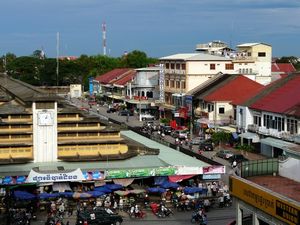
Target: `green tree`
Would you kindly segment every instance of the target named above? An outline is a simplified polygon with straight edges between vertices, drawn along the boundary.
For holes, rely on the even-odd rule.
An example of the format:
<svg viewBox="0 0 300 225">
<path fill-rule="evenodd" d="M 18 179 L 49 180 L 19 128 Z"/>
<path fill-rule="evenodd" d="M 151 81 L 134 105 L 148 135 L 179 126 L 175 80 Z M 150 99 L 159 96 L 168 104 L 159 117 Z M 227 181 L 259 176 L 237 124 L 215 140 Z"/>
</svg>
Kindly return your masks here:
<svg viewBox="0 0 300 225">
<path fill-rule="evenodd" d="M 149 61 L 147 57 L 146 53 L 145 53 L 141 51 L 135 50 L 123 56 L 122 59 L 122 60 L 124 67 L 133 68 L 142 68 L 148 66 Z"/>
<path fill-rule="evenodd" d="M 218 131 L 218 132 L 213 133 L 211 137 L 213 142 L 216 144 L 217 144 L 221 145 L 229 142 L 231 137 L 231 133 L 226 132 L 222 131 Z"/>
</svg>

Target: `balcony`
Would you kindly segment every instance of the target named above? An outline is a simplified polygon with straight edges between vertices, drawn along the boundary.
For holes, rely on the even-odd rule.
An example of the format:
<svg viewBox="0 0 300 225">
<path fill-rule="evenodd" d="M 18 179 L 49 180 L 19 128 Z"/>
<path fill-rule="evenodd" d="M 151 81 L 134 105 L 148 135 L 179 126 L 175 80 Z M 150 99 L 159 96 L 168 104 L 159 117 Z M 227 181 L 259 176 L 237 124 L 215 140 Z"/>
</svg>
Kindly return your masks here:
<svg viewBox="0 0 300 225">
<path fill-rule="evenodd" d="M 256 124 L 249 124 L 247 130 L 251 132 L 255 133 L 259 131 L 259 126 Z"/>
<path fill-rule="evenodd" d="M 83 124 L 77 124 L 73 123 L 75 124 L 58 124 L 58 131 L 75 131 L 73 130 L 80 131 L 92 131 L 99 130 L 101 126 L 100 125 L 99 123 Z M 103 128 L 104 130 L 104 127 Z"/>
<path fill-rule="evenodd" d="M 58 149 L 58 158 L 70 158 L 74 157 L 74 158 L 95 157 L 99 157 L 113 155 L 126 154 L 128 151 L 128 146 L 125 144 L 96 144 L 94 145 L 81 145 L 59 146 Z"/>
<path fill-rule="evenodd" d="M 253 62 L 257 61 L 257 57 L 241 56 L 231 56 L 230 58 L 232 59 L 233 63 L 238 63 L 249 62 Z"/>
<path fill-rule="evenodd" d="M 8 147 L 0 148 L 0 160 L 3 161 L 8 160 L 11 162 L 13 162 L 15 160 L 22 159 L 26 159 L 30 160 L 33 159 L 33 151 L 31 146 L 22 147 L 18 147 L 14 146 L 15 147 Z"/>
<path fill-rule="evenodd" d="M 78 121 L 82 119 L 80 118 L 79 114 L 58 114 L 57 118 L 58 122 L 59 124 L 59 122 L 70 121 Z"/>
</svg>

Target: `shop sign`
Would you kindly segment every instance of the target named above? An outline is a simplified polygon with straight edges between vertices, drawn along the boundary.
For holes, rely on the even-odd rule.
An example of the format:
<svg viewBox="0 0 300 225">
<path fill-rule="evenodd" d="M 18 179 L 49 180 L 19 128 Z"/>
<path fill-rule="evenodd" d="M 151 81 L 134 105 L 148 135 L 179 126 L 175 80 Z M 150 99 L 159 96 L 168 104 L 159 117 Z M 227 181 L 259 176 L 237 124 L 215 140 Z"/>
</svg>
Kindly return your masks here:
<svg viewBox="0 0 300 225">
<path fill-rule="evenodd" d="M 36 183 L 53 182 L 57 182 L 76 181 L 80 181 L 85 180 L 84 176 L 81 170 L 80 169 L 76 169 L 76 170 L 70 172 L 50 173 L 39 173 L 33 170 L 31 170 L 28 177 L 27 178 L 26 183 Z"/>
<path fill-rule="evenodd" d="M 282 197 L 271 194 L 271 192 L 255 186 L 250 182 L 241 178 L 230 176 L 230 190 L 232 195 L 253 206 L 258 208 L 268 214 L 281 220 L 288 224 L 292 225 L 296 225 L 300 224 L 300 209 L 299 204 L 295 204 L 293 201 L 288 201 Z"/>
<path fill-rule="evenodd" d="M 26 176 L 6 176 L 4 177 L 0 177 L 0 186 L 1 184 L 4 185 L 12 185 L 25 183 L 26 179 Z"/>
<path fill-rule="evenodd" d="M 183 167 L 178 167 L 176 175 L 193 175 L 202 174 L 203 172 L 202 167 L 189 167 L 181 166 Z"/>
<path fill-rule="evenodd" d="M 113 170 L 107 171 L 106 177 L 109 179 L 124 178 L 139 177 L 158 176 L 165 176 L 172 175 L 176 174 L 176 168 L 172 167 L 162 167 L 158 168 L 144 168 L 138 169 L 118 170 Z"/>
<path fill-rule="evenodd" d="M 90 171 L 88 172 L 83 172 L 83 177 L 84 175 L 85 180 L 91 181 L 92 180 L 104 180 L 105 178 L 105 177 L 104 173 L 99 171 L 95 171 L 91 172 Z"/>
<path fill-rule="evenodd" d="M 221 174 L 203 174 L 203 180 L 217 180 L 221 179 Z"/>
<path fill-rule="evenodd" d="M 203 174 L 224 174 L 225 172 L 225 166 L 210 166 L 206 167 L 203 167 Z"/>
<path fill-rule="evenodd" d="M 176 173 L 176 168 L 172 167 L 161 167 L 159 168 L 155 168 L 154 171 L 155 176 L 164 176 L 175 175 Z"/>
</svg>

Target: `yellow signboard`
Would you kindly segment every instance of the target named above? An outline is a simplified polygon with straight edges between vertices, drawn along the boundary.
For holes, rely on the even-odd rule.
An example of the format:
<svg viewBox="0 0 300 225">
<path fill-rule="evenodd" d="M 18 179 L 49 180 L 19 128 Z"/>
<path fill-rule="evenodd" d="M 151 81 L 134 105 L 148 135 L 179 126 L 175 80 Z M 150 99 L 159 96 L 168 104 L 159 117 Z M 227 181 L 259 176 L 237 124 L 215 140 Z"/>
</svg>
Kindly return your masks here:
<svg viewBox="0 0 300 225">
<path fill-rule="evenodd" d="M 232 195 L 257 208 L 279 219 L 280 220 L 292 225 L 300 225 L 300 209 L 299 204 L 295 204 L 287 201 L 282 198 L 272 195 L 271 193 L 252 185 L 249 181 L 247 182 L 242 179 L 238 177 L 233 177 L 233 175 L 230 179 L 230 190 Z"/>
</svg>

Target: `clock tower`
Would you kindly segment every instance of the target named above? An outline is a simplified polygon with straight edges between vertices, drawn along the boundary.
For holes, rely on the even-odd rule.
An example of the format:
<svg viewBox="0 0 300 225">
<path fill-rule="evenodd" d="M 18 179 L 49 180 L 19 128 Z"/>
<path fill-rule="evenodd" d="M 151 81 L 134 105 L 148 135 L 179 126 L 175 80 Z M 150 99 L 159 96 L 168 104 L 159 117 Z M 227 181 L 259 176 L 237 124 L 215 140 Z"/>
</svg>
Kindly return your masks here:
<svg viewBox="0 0 300 225">
<path fill-rule="evenodd" d="M 34 154 L 34 162 L 52 162 L 57 161 L 57 102 L 52 100 L 53 101 L 39 101 L 33 102 L 32 108 L 33 114 L 33 132 Z"/>
</svg>

